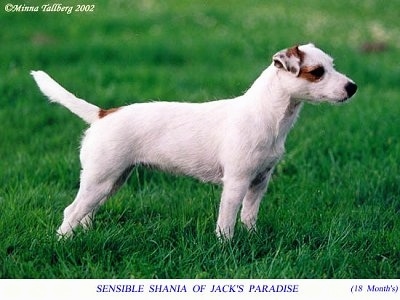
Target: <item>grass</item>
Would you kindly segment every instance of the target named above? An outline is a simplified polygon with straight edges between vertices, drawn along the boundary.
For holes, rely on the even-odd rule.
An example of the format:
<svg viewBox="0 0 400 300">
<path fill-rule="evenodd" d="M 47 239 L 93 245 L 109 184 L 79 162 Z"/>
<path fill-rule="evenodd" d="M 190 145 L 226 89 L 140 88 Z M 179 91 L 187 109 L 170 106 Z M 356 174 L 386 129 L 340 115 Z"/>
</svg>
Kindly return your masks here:
<svg viewBox="0 0 400 300">
<path fill-rule="evenodd" d="M 399 86 L 400 70 L 398 62 L 399 38 L 398 1 L 390 1 L 383 5 L 378 1 L 316 1 L 267 3 L 263 1 L 206 1 L 185 2 L 172 0 L 162 4 L 157 1 L 96 1 L 95 13 L 52 14 L 48 13 L 0 13 L 2 50 L 1 54 L 0 109 L 0 278 L 347 278 L 397 278 L 400 274 L 400 176 L 398 164 L 400 157 Z M 153 99 L 200 101 L 240 95 L 270 62 L 272 54 L 291 45 L 310 41 L 334 55 L 338 69 L 353 78 L 360 86 L 354 101 L 344 106 L 305 106 L 298 122 L 288 138 L 286 155 L 277 168 L 259 214 L 259 233 L 249 234 L 239 226 L 232 242 L 220 244 L 213 235 L 221 188 L 191 179 L 138 168 L 126 186 L 99 211 L 91 232 L 79 231 L 72 240 L 57 242 L 54 232 L 61 221 L 63 208 L 74 198 L 79 182 L 78 142 L 86 125 L 63 108 L 47 104 L 28 74 L 30 69 L 44 69 L 76 94 L 106 108 Z M 364 53 L 360 50 L 363 43 L 382 42 L 387 46 L 383 52 Z"/>
</svg>

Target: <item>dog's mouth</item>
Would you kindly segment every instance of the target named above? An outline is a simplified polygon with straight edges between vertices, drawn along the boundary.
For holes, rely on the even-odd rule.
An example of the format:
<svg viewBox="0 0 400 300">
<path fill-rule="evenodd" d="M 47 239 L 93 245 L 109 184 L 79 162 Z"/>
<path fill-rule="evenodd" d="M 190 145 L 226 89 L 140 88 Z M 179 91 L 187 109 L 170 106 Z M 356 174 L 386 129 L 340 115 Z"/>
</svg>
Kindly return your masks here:
<svg viewBox="0 0 400 300">
<path fill-rule="evenodd" d="M 346 97 L 346 98 L 338 100 L 337 102 L 339 103 L 343 103 L 348 102 L 346 101 L 350 99 L 350 97 Z"/>
<path fill-rule="evenodd" d="M 321 102 L 325 102 L 335 105 L 339 105 L 347 103 L 351 97 L 346 96 L 346 97 L 339 99 L 335 98 L 337 99 L 327 98 L 323 99 Z"/>
<path fill-rule="evenodd" d="M 347 102 L 348 100 L 352 98 L 352 96 L 356 93 L 357 89 L 357 85 L 356 84 L 352 82 L 348 82 L 345 86 L 344 88 L 345 92 L 342 99 L 336 100 L 335 102 L 339 104 Z"/>
<path fill-rule="evenodd" d="M 352 96 L 354 95 L 351 95 L 347 96 L 343 98 L 338 100 L 337 102 L 339 103 L 343 103 L 348 102 L 351 98 L 352 100 Z"/>
</svg>

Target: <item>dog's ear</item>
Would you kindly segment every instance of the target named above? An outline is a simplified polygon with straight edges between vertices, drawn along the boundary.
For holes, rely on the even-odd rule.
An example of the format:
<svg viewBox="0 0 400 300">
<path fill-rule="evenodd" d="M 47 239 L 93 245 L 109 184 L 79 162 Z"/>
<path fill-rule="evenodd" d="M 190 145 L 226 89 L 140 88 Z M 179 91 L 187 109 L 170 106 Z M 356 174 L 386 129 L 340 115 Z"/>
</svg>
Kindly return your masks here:
<svg viewBox="0 0 400 300">
<path fill-rule="evenodd" d="M 274 66 L 280 69 L 284 69 L 289 72 L 293 73 L 295 76 L 299 76 L 300 69 L 304 54 L 301 50 L 299 50 L 298 46 L 294 46 L 294 47 L 280 51 L 274 55 L 272 59 L 273 59 Z"/>
</svg>

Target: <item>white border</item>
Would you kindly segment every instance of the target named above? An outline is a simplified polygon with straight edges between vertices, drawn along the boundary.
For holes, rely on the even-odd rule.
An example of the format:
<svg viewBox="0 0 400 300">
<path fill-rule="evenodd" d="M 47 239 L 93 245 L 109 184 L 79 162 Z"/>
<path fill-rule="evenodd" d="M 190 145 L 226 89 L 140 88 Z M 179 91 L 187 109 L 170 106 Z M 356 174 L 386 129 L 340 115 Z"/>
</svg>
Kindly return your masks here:
<svg viewBox="0 0 400 300">
<path fill-rule="evenodd" d="M 275 300 L 284 299 L 318 300 L 325 299 L 343 299 L 365 300 L 374 299 L 378 300 L 387 299 L 400 299 L 399 290 L 400 280 L 352 279 L 340 280 L 298 279 L 276 279 L 272 280 L 264 279 L 251 280 L 247 279 L 236 279 L 232 280 L 226 279 L 201 279 L 197 280 L 193 279 L 152 280 L 148 279 L 140 280 L 136 279 L 112 280 L 103 279 L 75 280 L 6 280 L 0 280 L 0 299 L 11 300 L 18 299 L 31 300 L 55 299 L 59 300 L 68 299 L 103 299 L 157 299 L 164 300 L 195 299 L 242 300 L 271 299 Z M 130 289 L 136 291 L 121 292 L 121 289 Z M 212 293 L 213 288 L 219 290 Z M 162 290 L 154 293 L 155 289 Z M 281 291 L 286 288 L 286 292 Z"/>
</svg>

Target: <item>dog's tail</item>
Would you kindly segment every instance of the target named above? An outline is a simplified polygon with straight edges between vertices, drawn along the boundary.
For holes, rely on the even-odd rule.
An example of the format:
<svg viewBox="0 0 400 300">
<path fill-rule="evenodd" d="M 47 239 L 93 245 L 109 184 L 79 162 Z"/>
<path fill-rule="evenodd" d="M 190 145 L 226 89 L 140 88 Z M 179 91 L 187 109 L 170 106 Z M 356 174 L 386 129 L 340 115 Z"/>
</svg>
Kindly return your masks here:
<svg viewBox="0 0 400 300">
<path fill-rule="evenodd" d="M 47 74 L 42 71 L 31 71 L 31 74 L 34 78 L 38 86 L 43 94 L 48 97 L 51 102 L 55 102 L 59 103 L 67 108 L 72 112 L 81 118 L 86 122 L 90 124 L 102 117 L 98 114 L 100 114 L 102 110 L 98 107 L 85 101 L 85 100 L 77 98 L 76 96 L 69 92 L 60 85 Z"/>
</svg>

